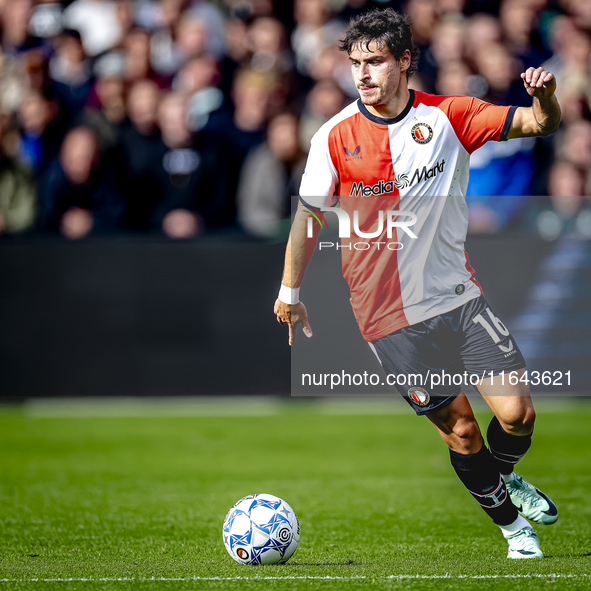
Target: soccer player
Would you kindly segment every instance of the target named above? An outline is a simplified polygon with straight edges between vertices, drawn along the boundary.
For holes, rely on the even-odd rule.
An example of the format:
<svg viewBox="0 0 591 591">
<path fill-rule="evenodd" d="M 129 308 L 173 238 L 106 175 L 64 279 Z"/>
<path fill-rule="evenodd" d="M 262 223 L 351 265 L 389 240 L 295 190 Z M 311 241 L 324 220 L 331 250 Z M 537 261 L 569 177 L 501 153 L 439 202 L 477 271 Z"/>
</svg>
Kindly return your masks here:
<svg viewBox="0 0 591 591">
<path fill-rule="evenodd" d="M 350 287 L 352 308 L 363 336 L 388 374 L 422 377 L 438 373 L 485 376 L 476 387 L 494 415 L 487 429 L 488 449 L 469 403 L 460 386 L 431 384 L 427 379 L 396 387 L 418 415 L 427 415 L 449 447 L 452 465 L 463 484 L 501 530 L 509 545 L 508 558 L 543 557 L 537 535 L 525 518 L 540 524 L 553 524 L 559 516 L 552 500 L 513 471 L 515 465 L 530 448 L 535 414 L 526 380 L 502 383 L 501 374 L 523 377 L 526 363 L 513 337 L 487 304 L 464 249 L 468 219 L 465 198 L 471 153 L 487 142 L 550 135 L 558 129 L 561 113 L 555 96 L 556 80 L 550 72 L 530 66 L 521 76 L 527 93 L 533 98 L 532 108 L 495 106 L 470 97 L 436 96 L 408 89 L 408 80 L 416 69 L 417 49 L 413 47 L 409 19 L 391 9 L 368 11 L 350 22 L 339 47 L 350 56 L 352 75 L 361 97 L 324 125 L 313 138 L 300 190 L 300 205 L 294 219 L 287 248 L 282 284 L 274 310 L 279 322 L 289 324 L 289 344 L 293 344 L 298 323 L 309 338 L 312 334 L 305 306 L 299 299 L 299 290 L 308 263 L 316 247 L 319 225 L 308 218 L 338 204 L 351 218 L 354 238 L 341 238 L 343 274 Z"/>
</svg>

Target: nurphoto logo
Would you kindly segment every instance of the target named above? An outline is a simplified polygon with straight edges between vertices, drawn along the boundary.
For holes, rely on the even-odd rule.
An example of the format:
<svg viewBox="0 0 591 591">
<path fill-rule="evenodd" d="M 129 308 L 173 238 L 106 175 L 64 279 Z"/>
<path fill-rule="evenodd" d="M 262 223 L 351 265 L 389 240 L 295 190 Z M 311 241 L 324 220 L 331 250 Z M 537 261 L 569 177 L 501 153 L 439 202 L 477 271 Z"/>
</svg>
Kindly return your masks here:
<svg viewBox="0 0 591 591">
<path fill-rule="evenodd" d="M 399 210 L 378 210 L 377 215 L 377 226 L 375 230 L 364 232 L 359 228 L 359 211 L 354 209 L 352 224 L 350 214 L 339 207 L 318 207 L 312 206 L 299 197 L 300 201 L 308 209 L 304 210 L 311 215 L 307 222 L 307 238 L 313 238 L 314 234 L 313 225 L 315 219 L 321 227 L 329 227 L 323 213 L 331 212 L 335 213 L 338 219 L 338 232 L 339 238 L 350 239 L 353 230 L 354 237 L 368 239 L 380 237 L 386 230 L 386 236 L 389 241 L 395 236 L 394 229 L 398 228 L 412 239 L 418 239 L 417 235 L 411 229 L 417 222 L 417 215 L 411 211 Z M 355 250 L 369 250 L 373 244 L 379 249 L 384 243 L 389 250 L 399 250 L 403 249 L 403 244 L 399 242 L 390 243 L 378 242 L 367 243 L 367 242 L 353 244 Z M 318 249 L 333 247 L 335 243 L 321 242 Z M 351 245 L 344 245 L 340 247 L 350 249 Z"/>
</svg>

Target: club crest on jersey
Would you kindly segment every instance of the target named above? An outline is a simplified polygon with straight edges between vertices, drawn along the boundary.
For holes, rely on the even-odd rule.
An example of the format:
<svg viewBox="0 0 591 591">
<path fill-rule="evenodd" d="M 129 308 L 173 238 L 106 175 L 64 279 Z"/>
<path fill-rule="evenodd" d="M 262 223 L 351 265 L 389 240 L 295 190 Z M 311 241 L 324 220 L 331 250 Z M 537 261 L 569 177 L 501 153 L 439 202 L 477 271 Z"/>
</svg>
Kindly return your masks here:
<svg viewBox="0 0 591 591">
<path fill-rule="evenodd" d="M 352 151 L 350 151 L 347 147 L 343 147 L 345 155 L 346 155 L 345 161 L 355 160 L 359 160 L 363 158 L 360 154 L 361 150 L 361 146 L 359 145 Z"/>
<path fill-rule="evenodd" d="M 419 144 L 427 144 L 432 140 L 433 136 L 433 129 L 427 123 L 419 122 L 412 127 L 411 132 L 412 137 L 415 142 Z"/>
<path fill-rule="evenodd" d="M 428 405 L 430 401 L 430 396 L 428 392 L 422 388 L 414 386 L 408 390 L 408 395 L 417 406 L 423 407 Z"/>
</svg>

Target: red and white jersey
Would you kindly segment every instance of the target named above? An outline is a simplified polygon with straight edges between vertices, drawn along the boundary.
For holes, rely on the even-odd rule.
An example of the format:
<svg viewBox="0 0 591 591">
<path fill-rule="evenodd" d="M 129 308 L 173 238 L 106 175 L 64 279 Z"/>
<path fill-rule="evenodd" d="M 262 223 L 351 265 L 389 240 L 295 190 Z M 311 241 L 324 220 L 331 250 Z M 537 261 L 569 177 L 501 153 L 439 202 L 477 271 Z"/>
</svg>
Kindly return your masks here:
<svg viewBox="0 0 591 591">
<path fill-rule="evenodd" d="M 468 212 L 465 197 L 468 180 L 470 154 L 489 140 L 505 141 L 516 107 L 500 107 L 469 97 L 437 96 L 411 90 L 409 103 L 397 118 L 386 119 L 373 116 L 359 100 L 347 107 L 322 127 L 313 138 L 299 193 L 305 202 L 316 207 L 339 206 L 348 213 L 352 222 L 357 211 L 359 231 L 366 233 L 379 230 L 378 211 L 400 210 L 414 213 L 418 218 L 411 231 L 419 238 L 415 240 L 400 228 L 395 228 L 388 239 L 385 222 L 383 232 L 371 239 L 359 238 L 353 231 L 350 238 L 341 238 L 343 275 L 350 287 L 352 307 L 365 341 L 375 340 L 402 328 L 450 311 L 481 295 L 482 291 L 464 249 L 468 222 Z M 371 244 L 367 250 L 360 242 Z"/>
</svg>

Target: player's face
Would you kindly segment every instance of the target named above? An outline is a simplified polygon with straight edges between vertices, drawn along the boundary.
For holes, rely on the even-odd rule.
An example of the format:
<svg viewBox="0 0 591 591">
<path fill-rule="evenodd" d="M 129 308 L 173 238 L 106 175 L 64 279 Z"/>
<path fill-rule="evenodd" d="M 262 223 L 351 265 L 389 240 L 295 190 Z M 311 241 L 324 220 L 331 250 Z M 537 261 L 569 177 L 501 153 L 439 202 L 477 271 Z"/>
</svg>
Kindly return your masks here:
<svg viewBox="0 0 591 591">
<path fill-rule="evenodd" d="M 387 47 L 380 47 L 373 41 L 368 45 L 354 46 L 349 57 L 351 64 L 353 78 L 360 94 L 361 101 L 368 106 L 374 106 L 387 105 L 396 95 L 400 89 L 402 79 L 410 63 L 410 53 L 408 49 L 401 60 L 396 60 Z"/>
</svg>

